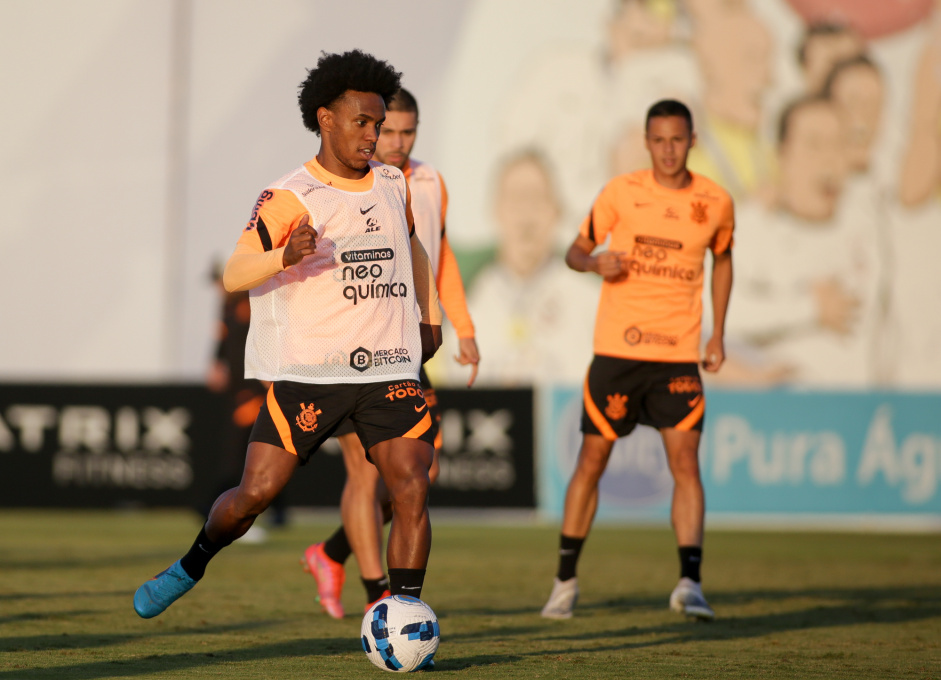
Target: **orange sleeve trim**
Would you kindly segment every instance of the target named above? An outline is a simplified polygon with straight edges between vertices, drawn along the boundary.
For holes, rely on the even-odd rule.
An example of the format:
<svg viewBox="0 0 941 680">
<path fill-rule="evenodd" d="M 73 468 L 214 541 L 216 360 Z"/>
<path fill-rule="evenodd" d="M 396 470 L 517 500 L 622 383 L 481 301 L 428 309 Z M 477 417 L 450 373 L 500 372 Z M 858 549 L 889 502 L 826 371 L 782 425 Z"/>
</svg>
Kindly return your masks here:
<svg viewBox="0 0 941 680">
<path fill-rule="evenodd" d="M 297 452 L 294 446 L 288 421 L 281 410 L 274 396 L 274 383 L 269 388 L 267 396 L 267 406 L 272 419 L 278 431 L 282 441 L 284 449 L 296 456 Z"/>
<path fill-rule="evenodd" d="M 475 334 L 475 329 L 468 310 L 465 291 L 461 277 L 456 257 L 450 247 L 447 238 L 442 238 L 440 250 L 437 287 L 441 304 L 447 317 L 454 327 L 459 338 L 473 338 Z"/>
<path fill-rule="evenodd" d="M 406 433 L 401 436 L 404 438 L 412 438 L 416 439 L 422 436 L 427 431 L 430 429 L 432 422 L 430 413 L 426 408 L 425 414 L 419 423 Z"/>
<path fill-rule="evenodd" d="M 704 394 L 693 410 L 682 420 L 676 425 L 674 429 L 682 431 L 689 431 L 703 418 L 705 407 L 705 398 Z"/>
<path fill-rule="evenodd" d="M 585 409 L 591 421 L 598 429 L 601 434 L 606 440 L 613 441 L 618 439 L 617 435 L 593 400 L 590 393 L 587 376 L 584 385 L 584 403 Z"/>
</svg>

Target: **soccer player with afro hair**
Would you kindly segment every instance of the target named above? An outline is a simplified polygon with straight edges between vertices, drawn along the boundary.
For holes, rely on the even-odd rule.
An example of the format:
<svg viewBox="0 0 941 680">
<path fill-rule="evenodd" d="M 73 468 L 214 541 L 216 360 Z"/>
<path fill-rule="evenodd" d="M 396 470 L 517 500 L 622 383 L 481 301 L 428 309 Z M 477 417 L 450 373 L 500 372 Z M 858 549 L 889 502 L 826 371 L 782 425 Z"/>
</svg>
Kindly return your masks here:
<svg viewBox="0 0 941 680">
<path fill-rule="evenodd" d="M 305 126 L 322 138 L 317 156 L 267 186 L 260 194 L 222 275 L 226 291 L 250 291 L 251 317 L 245 357 L 246 377 L 272 383 L 251 434 L 241 482 L 217 498 L 190 551 L 135 592 L 134 608 L 143 619 L 157 616 L 200 581 L 212 557 L 243 534 L 345 419 L 350 420 L 390 494 L 394 515 L 387 552 L 391 593 L 420 597 L 431 545 L 431 531 L 427 503 L 435 430 L 419 383 L 419 368 L 441 346 L 441 317 L 431 264 L 416 234 L 408 185 L 402 170 L 373 160 L 387 102 L 400 87 L 400 75 L 388 64 L 358 50 L 322 55 L 301 86 L 298 98 Z"/>
</svg>

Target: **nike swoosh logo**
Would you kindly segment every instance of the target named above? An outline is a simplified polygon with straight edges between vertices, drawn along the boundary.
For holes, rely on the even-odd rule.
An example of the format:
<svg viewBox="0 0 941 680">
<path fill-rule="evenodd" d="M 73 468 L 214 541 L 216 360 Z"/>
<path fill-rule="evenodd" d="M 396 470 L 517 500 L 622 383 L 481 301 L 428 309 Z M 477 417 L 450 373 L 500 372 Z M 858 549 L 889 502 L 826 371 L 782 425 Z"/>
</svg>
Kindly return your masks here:
<svg viewBox="0 0 941 680">
<path fill-rule="evenodd" d="M 688 401 L 688 406 L 692 408 L 696 406 L 702 399 L 702 395 L 698 395 L 692 399 Z"/>
<path fill-rule="evenodd" d="M 652 202 L 635 202 L 635 207 L 644 207 L 652 204 L 650 203 Z"/>
<path fill-rule="evenodd" d="M 208 554 L 209 552 L 202 544 L 198 544 L 199 549 Z"/>
<path fill-rule="evenodd" d="M 360 208 L 360 211 L 362 215 L 366 214 L 374 208 L 377 204 L 374 204 L 374 205 L 364 210 L 365 209 Z"/>
<path fill-rule="evenodd" d="M 410 587 L 402 586 L 401 589 L 404 590 L 418 590 L 422 587 Z"/>
<path fill-rule="evenodd" d="M 422 412 L 427 406 L 427 402 L 425 405 L 424 403 L 421 407 L 415 406 L 414 408 L 416 412 Z"/>
</svg>

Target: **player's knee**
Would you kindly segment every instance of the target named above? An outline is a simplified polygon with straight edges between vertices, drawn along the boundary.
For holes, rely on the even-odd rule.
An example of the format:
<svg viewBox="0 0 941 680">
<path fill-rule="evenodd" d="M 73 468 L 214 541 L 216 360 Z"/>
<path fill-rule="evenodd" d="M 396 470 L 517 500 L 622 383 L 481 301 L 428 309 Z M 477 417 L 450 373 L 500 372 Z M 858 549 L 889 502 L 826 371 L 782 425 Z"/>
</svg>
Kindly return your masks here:
<svg viewBox="0 0 941 680">
<path fill-rule="evenodd" d="M 577 472 L 582 475 L 591 478 L 596 478 L 601 476 L 604 472 L 608 463 L 610 455 L 610 450 L 605 451 L 589 448 L 583 448 L 579 456 L 577 466 Z"/>
<path fill-rule="evenodd" d="M 699 483 L 700 479 L 700 470 L 698 457 L 694 451 L 691 454 L 678 456 L 671 467 L 673 474 L 676 483 Z"/>
<path fill-rule="evenodd" d="M 235 505 L 241 515 L 246 516 L 256 516 L 262 513 L 270 504 L 273 499 L 273 495 L 270 490 L 263 484 L 244 484 L 238 488 L 238 491 Z"/>
<path fill-rule="evenodd" d="M 393 507 L 397 510 L 407 507 L 424 508 L 426 503 L 431 480 L 427 474 L 415 474 L 396 479 L 393 483 L 386 482 Z"/>
</svg>

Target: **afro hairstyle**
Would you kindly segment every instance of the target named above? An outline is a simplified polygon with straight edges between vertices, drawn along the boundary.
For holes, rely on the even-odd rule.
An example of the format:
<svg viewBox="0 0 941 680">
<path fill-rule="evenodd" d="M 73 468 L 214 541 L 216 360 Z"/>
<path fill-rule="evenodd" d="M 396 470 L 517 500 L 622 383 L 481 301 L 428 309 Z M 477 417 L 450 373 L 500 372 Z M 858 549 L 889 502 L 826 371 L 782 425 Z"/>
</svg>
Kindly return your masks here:
<svg viewBox="0 0 941 680">
<path fill-rule="evenodd" d="M 306 128 L 319 135 L 320 129 L 317 112 L 320 107 L 329 107 L 342 97 L 347 90 L 380 94 L 387 106 L 400 87 L 401 73 L 397 72 L 387 63 L 357 49 L 342 54 L 330 54 L 322 52 L 316 68 L 308 70 L 308 76 L 299 87 L 298 101 L 302 114 L 303 122 Z"/>
</svg>

